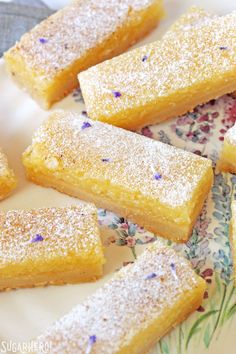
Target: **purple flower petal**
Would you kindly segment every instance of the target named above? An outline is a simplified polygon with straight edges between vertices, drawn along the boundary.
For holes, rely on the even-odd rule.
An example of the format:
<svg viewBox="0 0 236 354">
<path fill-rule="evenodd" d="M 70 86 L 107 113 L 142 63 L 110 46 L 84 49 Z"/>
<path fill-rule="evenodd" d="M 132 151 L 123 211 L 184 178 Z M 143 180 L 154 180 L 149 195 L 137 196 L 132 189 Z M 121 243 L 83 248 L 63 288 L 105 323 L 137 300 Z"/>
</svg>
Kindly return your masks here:
<svg viewBox="0 0 236 354">
<path fill-rule="evenodd" d="M 39 38 L 39 42 L 43 44 L 47 43 L 49 41 L 45 38 Z"/>
<path fill-rule="evenodd" d="M 92 127 L 92 125 L 88 122 L 83 122 L 81 129 L 83 130 L 87 128 Z"/>
<path fill-rule="evenodd" d="M 93 335 L 89 337 L 89 342 L 92 344 L 94 344 L 96 341 L 97 340 L 96 335 Z"/>
<path fill-rule="evenodd" d="M 143 62 L 147 61 L 148 57 L 149 56 L 145 55 L 142 57 L 142 62 Z"/>
<path fill-rule="evenodd" d="M 40 234 L 36 234 L 36 235 L 31 241 L 31 243 L 39 242 L 44 240 L 44 239 Z"/>
<path fill-rule="evenodd" d="M 154 174 L 154 179 L 156 180 L 160 180 L 162 177 L 162 175 L 157 172 Z"/>
<path fill-rule="evenodd" d="M 226 46 L 220 46 L 219 49 L 222 50 L 227 50 L 229 48 Z"/>
<path fill-rule="evenodd" d="M 177 279 L 176 268 L 174 263 L 172 263 L 170 264 L 171 268 L 171 271 L 175 279 Z"/>
<path fill-rule="evenodd" d="M 121 97 L 121 93 L 118 91 L 112 91 L 114 97 L 116 98 Z"/>
<path fill-rule="evenodd" d="M 175 264 L 173 263 L 170 264 L 172 270 L 176 271 L 175 270 L 176 268 L 175 269 Z"/>
<path fill-rule="evenodd" d="M 158 275 L 155 273 L 151 273 L 149 274 L 144 278 L 147 280 L 149 280 L 154 278 Z"/>
<path fill-rule="evenodd" d="M 85 354 L 90 354 L 93 346 L 96 342 L 97 338 L 96 335 L 91 335 L 89 338 L 88 344 Z"/>
</svg>

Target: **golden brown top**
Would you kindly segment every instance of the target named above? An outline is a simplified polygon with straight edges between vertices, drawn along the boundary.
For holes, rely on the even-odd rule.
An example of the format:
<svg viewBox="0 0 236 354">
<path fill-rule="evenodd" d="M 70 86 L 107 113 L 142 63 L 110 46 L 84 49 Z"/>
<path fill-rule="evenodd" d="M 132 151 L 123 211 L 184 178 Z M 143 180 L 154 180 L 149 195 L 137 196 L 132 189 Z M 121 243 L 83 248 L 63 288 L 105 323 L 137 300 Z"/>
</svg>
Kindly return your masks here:
<svg viewBox="0 0 236 354">
<path fill-rule="evenodd" d="M 71 264 L 76 263 L 79 258 L 81 262 L 86 262 L 87 258 L 94 255 L 96 263 L 96 257 L 102 257 L 102 248 L 98 229 L 96 208 L 91 204 L 79 203 L 75 206 L 58 208 L 47 208 L 27 210 L 15 210 L 0 213 L 0 269 L 2 276 L 11 266 L 15 273 L 19 273 L 23 267 L 33 274 L 34 272 L 53 271 L 48 265 L 50 261 L 58 272 L 58 267 L 65 265 L 69 259 Z"/>
<path fill-rule="evenodd" d="M 148 327 L 152 322 L 160 316 L 165 316 L 165 311 L 170 309 L 180 300 L 185 301 L 188 307 L 188 296 L 193 295 L 198 286 L 204 291 L 204 281 L 194 273 L 188 262 L 170 248 L 153 245 L 144 251 L 134 264 L 126 266 L 116 273 L 110 281 L 56 323 L 38 338 L 38 342 L 47 342 L 52 344 L 50 353 L 68 353 L 72 354 L 85 353 L 101 353 L 106 354 L 118 353 L 120 349 L 129 343 L 131 339 L 143 329 Z"/>
<path fill-rule="evenodd" d="M 225 82 L 227 86 L 227 76 L 232 81 L 232 74 L 236 78 L 236 11 L 228 15 L 220 17 L 205 16 L 201 22 L 197 19 L 181 29 L 181 24 L 176 26 L 176 33 L 172 32 L 164 36 L 163 40 L 146 45 L 97 65 L 79 74 L 79 80 L 88 111 L 96 120 L 96 111 L 100 112 L 107 121 L 115 115 L 119 117 L 121 123 L 133 109 L 160 102 L 168 97 L 181 91 L 186 93 L 186 98 L 190 96 L 190 88 L 203 84 L 208 85 L 215 85 L 215 80 L 221 80 L 226 75 Z M 181 22 L 186 22 L 185 14 Z"/>
<path fill-rule="evenodd" d="M 69 65 L 84 55 L 89 49 L 93 48 L 113 33 L 128 20 L 131 12 L 145 9 L 161 0 L 85 0 L 74 0 L 72 3 L 43 21 L 28 33 L 23 36 L 20 41 L 9 52 L 9 54 L 19 54 L 25 61 L 29 67 L 30 67 L 46 78 L 50 75 L 54 75 L 59 71 L 64 69 Z"/>
<path fill-rule="evenodd" d="M 85 116 L 59 110 L 54 112 L 35 134 L 32 144 L 24 154 L 23 160 L 25 165 L 32 165 L 36 169 L 43 164 L 43 168 L 60 178 L 67 178 L 67 183 L 76 183 L 76 177 L 80 179 L 80 183 L 89 179 L 95 187 L 97 181 L 107 185 L 107 193 L 109 193 L 109 186 L 119 188 L 135 194 L 137 199 L 147 198 L 164 204 L 171 208 L 182 207 L 191 199 L 202 178 L 211 170 L 211 161 L 188 152 L 148 138 L 132 132 L 103 123 L 91 120 Z M 73 182 L 69 179 L 73 174 Z"/>
</svg>

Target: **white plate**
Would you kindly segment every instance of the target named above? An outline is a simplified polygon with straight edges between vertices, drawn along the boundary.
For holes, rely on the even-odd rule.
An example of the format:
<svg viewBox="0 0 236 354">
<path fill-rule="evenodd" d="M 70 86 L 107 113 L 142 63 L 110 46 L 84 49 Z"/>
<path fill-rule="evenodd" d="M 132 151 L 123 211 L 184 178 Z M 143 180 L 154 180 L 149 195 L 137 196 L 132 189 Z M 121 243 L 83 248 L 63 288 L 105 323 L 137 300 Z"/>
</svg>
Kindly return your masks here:
<svg viewBox="0 0 236 354">
<path fill-rule="evenodd" d="M 197 312 L 155 346 L 152 353 L 175 354 L 189 353 L 194 354 L 219 354 L 223 352 L 229 354 L 235 353 L 235 325 L 236 297 L 233 290 L 232 269 L 228 239 L 228 223 L 230 215 L 230 202 L 234 197 L 236 189 L 236 178 L 231 175 L 217 175 L 213 192 L 209 197 L 206 207 L 198 221 L 193 236 L 186 246 L 177 246 L 192 262 L 194 266 L 208 281 L 209 287 L 201 312 Z M 24 342 L 36 336 L 55 320 L 64 314 L 100 286 L 119 268 L 126 262 L 133 261 L 135 254 L 141 252 L 146 244 L 153 241 L 153 235 L 117 219 L 113 214 L 100 211 L 100 220 L 102 224 L 103 238 L 106 248 L 107 261 L 104 278 L 96 283 L 20 290 L 0 294 L 0 351 L 4 349 L 1 343 L 5 341 Z M 3 61 L 0 61 L 0 143 L 6 152 L 19 180 L 19 187 L 12 196 L 1 203 L 1 210 L 38 207 L 67 205 L 73 203 L 74 199 L 50 189 L 41 188 L 26 181 L 20 159 L 23 151 L 30 144 L 33 131 L 38 128 L 47 115 L 25 93 L 18 89 L 6 75 Z M 143 133 L 168 143 L 207 155 L 215 160 L 221 145 L 222 130 L 236 121 L 236 101 L 227 95 L 213 103 L 198 108 L 196 112 L 178 120 L 173 120 L 155 127 L 144 129 Z M 147 38 L 141 44 L 159 38 L 173 21 L 192 4 L 200 5 L 213 12 L 221 14 L 234 10 L 233 1 L 180 1 L 170 0 L 165 2 L 169 17 Z M 76 92 L 52 108 L 58 107 L 79 112 L 85 109 L 79 92 Z M 132 299 L 127 299 L 128 306 L 132 306 Z M 104 225 L 110 225 L 108 230 Z"/>
</svg>

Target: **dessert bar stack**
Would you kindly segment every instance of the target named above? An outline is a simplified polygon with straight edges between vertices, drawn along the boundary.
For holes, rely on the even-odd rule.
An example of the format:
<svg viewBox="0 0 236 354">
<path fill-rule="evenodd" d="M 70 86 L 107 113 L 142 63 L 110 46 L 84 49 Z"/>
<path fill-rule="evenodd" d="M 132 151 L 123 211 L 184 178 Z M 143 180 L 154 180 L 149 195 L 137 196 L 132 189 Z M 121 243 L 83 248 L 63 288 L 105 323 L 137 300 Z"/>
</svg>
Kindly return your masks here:
<svg viewBox="0 0 236 354">
<path fill-rule="evenodd" d="M 194 6 L 173 24 L 162 39 L 121 54 L 156 26 L 164 14 L 162 0 L 74 0 L 70 4 L 47 19 L 21 38 L 21 40 L 4 55 L 7 69 L 18 84 L 23 88 L 46 110 L 80 85 L 88 115 L 59 110 L 53 111 L 34 134 L 31 145 L 23 153 L 22 161 L 29 180 L 45 187 L 53 187 L 59 191 L 86 201 L 67 207 L 58 207 L 24 210 L 12 210 L 0 213 L 0 290 L 28 287 L 94 281 L 102 276 L 105 259 L 100 234 L 96 206 L 108 209 L 173 242 L 187 242 L 213 183 L 213 172 L 211 160 L 140 135 L 131 131 L 172 118 L 192 110 L 195 106 L 236 90 L 236 12 L 223 16 L 212 15 Z M 146 353 L 152 345 L 201 305 L 206 287 L 205 281 L 195 273 L 190 264 L 171 248 L 158 241 L 145 249 L 135 262 L 117 271 L 109 281 L 70 312 L 47 329 L 36 340 L 35 344 L 51 343 L 50 353 L 77 354 Z M 218 166 L 220 170 L 236 173 L 236 125 L 226 135 Z M 0 150 L 0 200 L 8 195 L 15 186 L 17 180 L 9 167 L 5 156 Z M 231 241 L 234 263 L 236 255 L 236 201 L 232 204 Z M 132 299 L 132 306 L 127 306 L 127 299 Z"/>
</svg>

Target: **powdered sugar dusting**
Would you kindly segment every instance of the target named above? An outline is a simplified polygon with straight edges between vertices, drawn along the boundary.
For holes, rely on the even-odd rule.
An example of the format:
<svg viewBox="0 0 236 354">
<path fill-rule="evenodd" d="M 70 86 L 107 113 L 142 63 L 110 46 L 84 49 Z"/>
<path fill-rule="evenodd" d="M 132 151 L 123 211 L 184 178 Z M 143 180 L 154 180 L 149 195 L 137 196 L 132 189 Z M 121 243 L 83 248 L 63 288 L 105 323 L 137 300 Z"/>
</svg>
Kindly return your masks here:
<svg viewBox="0 0 236 354">
<path fill-rule="evenodd" d="M 203 9 L 196 6 L 192 6 L 186 13 L 179 18 L 177 20 L 173 25 L 171 25 L 167 32 L 164 34 L 163 39 L 167 39 L 171 37 L 175 37 L 178 33 L 178 35 L 183 31 L 195 30 L 205 24 L 207 25 L 209 23 L 209 19 L 217 18 L 218 16 L 211 14 L 207 12 Z"/>
<path fill-rule="evenodd" d="M 97 65 L 79 74 L 79 80 L 89 116 L 95 119 L 110 121 L 116 117 L 116 124 L 121 126 L 131 119 L 134 109 L 141 111 L 150 110 L 154 103 L 157 108 L 163 105 L 163 100 L 178 93 L 182 90 L 188 90 L 183 101 L 187 104 L 192 102 L 192 96 L 188 91 L 194 88 L 198 91 L 192 94 L 200 94 L 199 103 L 204 102 L 204 91 L 209 95 L 208 91 L 218 83 L 220 87 L 219 94 L 222 94 L 222 87 L 225 87 L 226 94 L 231 88 L 235 90 L 236 70 L 236 43 L 235 39 L 236 25 L 236 11 L 228 15 L 220 17 L 205 15 L 202 21 L 192 15 L 184 15 L 179 24 L 173 26 L 173 29 L 164 36 L 163 40 L 149 44 Z M 122 93 L 118 101 L 107 92 L 114 89 Z M 168 116 L 174 116 L 176 109 L 174 103 L 171 108 L 168 100 Z M 153 107 L 152 116 L 146 124 L 153 123 L 158 114 Z M 139 116 L 134 114 L 133 127 L 139 126 Z M 200 85 L 205 86 L 207 82 L 209 88 L 200 93 Z M 147 55 L 149 59 L 144 62 L 140 59 Z M 217 93 L 213 93 L 212 98 L 216 98 Z M 222 51 L 222 47 L 228 48 Z"/>
<path fill-rule="evenodd" d="M 85 120 L 91 124 L 91 128 L 80 130 L 85 118 L 76 114 L 57 110 L 42 126 L 34 136 L 32 146 L 27 149 L 24 155 L 25 162 L 28 158 L 31 163 L 37 163 L 37 167 L 44 164 L 47 169 L 47 161 L 53 159 L 58 160 L 58 166 L 54 174 L 69 183 L 69 177 L 73 175 L 73 184 L 76 175 L 84 181 L 88 180 L 93 181 L 94 193 L 100 193 L 96 189 L 96 180 L 100 183 L 122 189 L 126 193 L 137 193 L 136 197 L 141 199 L 146 197 L 166 205 L 171 208 L 184 205 L 187 201 L 191 200 L 197 187 L 211 167 L 211 161 L 190 153 L 131 132 L 106 124 L 89 119 Z M 109 163 L 103 163 L 102 158 L 109 156 Z M 157 171 L 160 178 L 153 178 Z"/>
<path fill-rule="evenodd" d="M 1 276 L 9 274 L 9 269 L 14 266 L 14 274 L 21 274 L 22 269 L 38 273 L 50 271 L 50 262 L 53 261 L 54 267 L 58 259 L 59 264 L 65 266 L 69 264 L 73 265 L 73 258 L 82 260 L 88 258 L 91 254 L 96 258 L 102 257 L 102 249 L 97 222 L 97 214 L 96 209 L 93 205 L 82 203 L 75 206 L 60 208 L 47 208 L 28 210 L 15 210 L 4 213 L 0 212 L 0 235 L 1 239 L 0 248 L 0 260 Z"/>
<path fill-rule="evenodd" d="M 55 75 L 57 72 L 66 68 L 74 61 L 83 56 L 87 50 L 93 48 L 114 32 L 128 20 L 130 12 L 144 9 L 154 4 L 157 0 L 99 0 L 76 0 L 66 7 L 50 17 L 38 25 L 31 31 L 23 36 L 21 40 L 13 49 L 17 51 L 25 60 L 28 66 L 38 71 L 38 75 L 44 76 Z"/>
<path fill-rule="evenodd" d="M 95 336 L 96 340 L 93 344 L 91 351 L 93 353 L 99 353 L 110 354 L 119 352 L 123 347 L 129 344 L 133 337 L 139 333 L 142 329 L 146 328 L 156 319 L 161 315 L 165 316 L 165 311 L 172 308 L 180 299 L 185 300 L 186 306 L 189 306 L 188 301 L 190 294 L 193 295 L 198 286 L 203 286 L 199 278 L 190 267 L 187 261 L 175 253 L 172 249 L 154 244 L 151 248 L 146 249 L 134 264 L 124 267 L 107 283 L 88 298 L 84 303 L 80 304 L 69 313 L 57 322 L 42 335 L 38 339 L 39 342 L 50 342 L 52 346 L 49 353 L 67 353 L 74 354 L 86 352 L 90 336 Z M 151 273 L 155 273 L 156 277 L 147 280 L 146 276 Z M 175 264 L 175 276 L 174 278 L 170 264 Z"/>
</svg>

